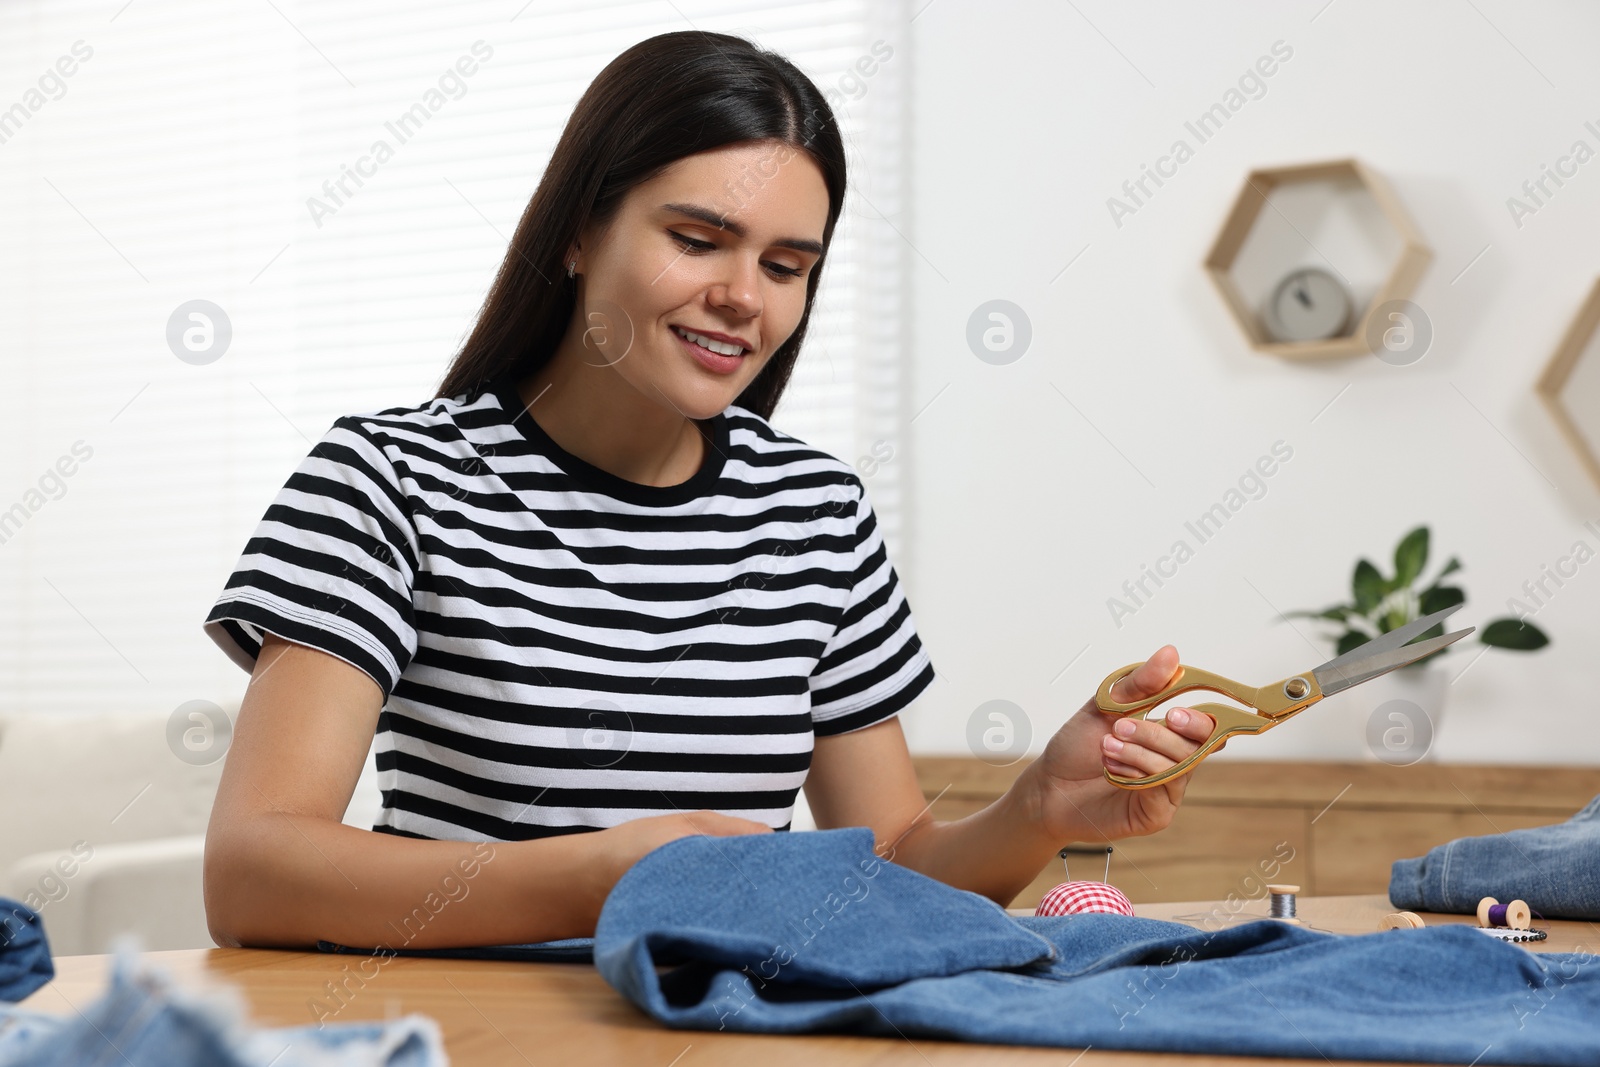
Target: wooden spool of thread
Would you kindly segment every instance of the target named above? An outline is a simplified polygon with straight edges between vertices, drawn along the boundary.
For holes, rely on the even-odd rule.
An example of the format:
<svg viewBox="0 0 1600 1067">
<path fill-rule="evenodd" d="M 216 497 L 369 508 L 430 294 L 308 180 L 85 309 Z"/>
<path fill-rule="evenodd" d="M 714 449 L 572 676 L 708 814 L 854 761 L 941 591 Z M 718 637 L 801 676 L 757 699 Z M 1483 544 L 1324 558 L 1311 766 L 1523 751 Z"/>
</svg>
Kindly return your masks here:
<svg viewBox="0 0 1600 1067">
<path fill-rule="evenodd" d="M 1425 924 L 1421 917 L 1416 913 L 1408 911 L 1403 911 L 1386 915 L 1380 922 L 1380 930 L 1420 928 L 1424 928 Z"/>
<path fill-rule="evenodd" d="M 1293 924 L 1299 924 L 1300 920 L 1296 916 L 1296 896 L 1301 886 L 1289 884 L 1276 884 L 1266 886 L 1270 896 L 1268 917 Z"/>
<path fill-rule="evenodd" d="M 1477 908 L 1477 918 L 1481 927 L 1490 928 L 1509 928 L 1519 930 L 1531 929 L 1531 909 L 1523 900 L 1515 899 L 1502 906 L 1494 897 L 1483 897 Z"/>
</svg>

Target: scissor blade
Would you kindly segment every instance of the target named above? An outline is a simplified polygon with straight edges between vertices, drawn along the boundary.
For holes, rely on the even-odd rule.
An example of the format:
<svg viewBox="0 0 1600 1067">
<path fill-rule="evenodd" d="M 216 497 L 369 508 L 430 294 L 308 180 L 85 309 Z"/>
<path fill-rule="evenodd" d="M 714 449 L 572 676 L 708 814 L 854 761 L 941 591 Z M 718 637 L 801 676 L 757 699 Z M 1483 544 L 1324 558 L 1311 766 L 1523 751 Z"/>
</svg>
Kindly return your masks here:
<svg viewBox="0 0 1600 1067">
<path fill-rule="evenodd" d="M 1383 651 L 1364 659 L 1359 657 L 1350 660 L 1348 653 L 1339 659 L 1346 661 L 1339 665 L 1326 664 L 1313 670 L 1313 674 L 1324 696 L 1328 696 L 1413 662 L 1473 632 L 1475 627 L 1465 629 L 1394 649 Z M 1362 651 L 1366 646 L 1361 646 L 1353 652 Z"/>
<path fill-rule="evenodd" d="M 1377 636 L 1365 643 L 1317 667 L 1315 671 L 1336 674 L 1349 665 L 1366 659 L 1376 654 L 1399 647 L 1427 630 L 1461 607 L 1461 601 L 1448 607 L 1409 622 L 1391 631 Z"/>
</svg>

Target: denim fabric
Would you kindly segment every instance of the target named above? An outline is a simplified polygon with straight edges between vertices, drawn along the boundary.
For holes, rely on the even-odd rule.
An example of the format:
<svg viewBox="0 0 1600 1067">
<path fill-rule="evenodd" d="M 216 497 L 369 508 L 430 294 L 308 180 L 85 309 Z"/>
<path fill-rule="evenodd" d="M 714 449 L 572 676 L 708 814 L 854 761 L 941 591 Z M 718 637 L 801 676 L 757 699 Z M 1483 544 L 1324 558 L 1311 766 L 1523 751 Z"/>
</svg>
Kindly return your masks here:
<svg viewBox="0 0 1600 1067">
<path fill-rule="evenodd" d="M 795 835 L 693 836 L 669 842 L 638 861 L 608 896 L 597 927 L 594 962 L 608 983 L 654 1018 L 670 1027 L 772 1033 L 849 1032 L 901 1038 L 1199 1053 L 1464 1063 L 1593 1064 L 1600 1062 L 1600 965 L 1587 953 L 1537 955 L 1460 925 L 1365 935 L 1333 935 L 1267 920 L 1210 930 L 1112 914 L 1014 918 L 987 899 L 876 858 L 870 829 L 852 828 Z"/>
<path fill-rule="evenodd" d="M 12 1007 L 0 1009 L 0 1067 L 57 1067 L 68 1064 L 116 1064 L 120 1067 L 364 1067 L 440 1067 L 447 1062 L 437 1024 L 431 1018 L 413 1014 L 380 1023 L 347 1023 L 258 1030 L 247 1025 L 244 1002 L 230 989 L 200 997 L 177 988 L 163 972 L 142 966 L 133 950 L 120 949 L 114 958 L 109 989 L 98 1000 L 69 1015 L 53 1015 Z"/>
<path fill-rule="evenodd" d="M 1541 917 L 1600 921 L 1600 795 L 1596 797 L 1570 819 L 1558 824 L 1455 840 L 1435 847 L 1422 857 L 1396 861 L 1391 868 L 1390 900 L 1398 908 L 1472 914 L 1483 897 L 1492 895 L 1503 903 L 1520 897 Z"/>
<path fill-rule="evenodd" d="M 0 897 L 0 1001 L 21 1001 L 54 978 L 54 969 L 41 918 L 34 910 L 19 902 Z"/>
<path fill-rule="evenodd" d="M 524 962 L 591 962 L 594 939 L 590 936 L 516 945 L 430 949 L 361 949 L 324 940 L 316 942 L 319 951 L 343 954 L 374 955 L 388 955 L 466 959 L 514 960 Z"/>
</svg>

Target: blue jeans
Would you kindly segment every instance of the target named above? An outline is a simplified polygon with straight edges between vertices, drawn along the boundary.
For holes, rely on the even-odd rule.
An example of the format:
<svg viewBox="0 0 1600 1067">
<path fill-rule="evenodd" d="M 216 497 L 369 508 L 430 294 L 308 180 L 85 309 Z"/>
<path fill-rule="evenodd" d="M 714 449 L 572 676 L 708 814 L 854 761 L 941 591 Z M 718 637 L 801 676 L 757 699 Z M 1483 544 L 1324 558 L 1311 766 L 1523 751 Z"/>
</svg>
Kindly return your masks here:
<svg viewBox="0 0 1600 1067">
<path fill-rule="evenodd" d="M 437 1023 L 426 1017 L 413 1014 L 381 1023 L 349 1023 L 257 1030 L 245 1025 L 238 1006 L 228 994 L 201 997 L 176 988 L 163 973 L 143 968 L 132 950 L 120 950 L 114 958 L 109 990 L 94 1002 L 65 1017 L 11 1007 L 0 1007 L 0 1067 L 56 1067 L 60 1065 L 115 1064 L 119 1067 L 271 1067 L 336 1067 L 381 1064 L 387 1067 L 435 1067 L 446 1062 Z"/>
<path fill-rule="evenodd" d="M 36 911 L 16 901 L 0 897 L 0 1001 L 21 1001 L 54 978 L 54 968 L 41 920 Z"/>
<path fill-rule="evenodd" d="M 1123 916 L 1012 917 L 992 901 L 877 858 L 869 828 L 792 834 L 679 838 L 647 854 L 619 881 L 602 908 L 594 945 L 594 962 L 606 980 L 649 1015 L 670 1027 L 772 1033 L 850 1032 L 888 1037 L 1197 1053 L 1469 1063 L 1600 1064 L 1600 958 L 1588 953 L 1535 954 L 1462 925 L 1359 935 L 1333 935 L 1267 920 L 1210 929 Z"/>
<path fill-rule="evenodd" d="M 1570 819 L 1558 824 L 1455 840 L 1435 847 L 1420 858 L 1397 860 L 1392 867 L 1389 894 L 1395 907 L 1453 913 L 1474 913 L 1481 898 L 1492 895 L 1504 903 L 1515 898 L 1523 899 L 1540 917 L 1600 921 L 1600 795 L 1596 797 Z"/>
</svg>

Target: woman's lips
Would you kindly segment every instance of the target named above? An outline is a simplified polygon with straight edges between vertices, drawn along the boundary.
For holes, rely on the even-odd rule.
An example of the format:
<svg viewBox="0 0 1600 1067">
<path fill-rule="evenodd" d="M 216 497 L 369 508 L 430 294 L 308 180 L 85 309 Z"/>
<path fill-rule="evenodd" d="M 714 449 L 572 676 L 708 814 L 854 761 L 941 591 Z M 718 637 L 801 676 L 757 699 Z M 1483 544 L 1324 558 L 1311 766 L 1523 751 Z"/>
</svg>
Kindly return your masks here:
<svg viewBox="0 0 1600 1067">
<path fill-rule="evenodd" d="M 669 328 L 669 332 L 679 344 L 705 368 L 719 374 L 729 374 L 738 369 L 745 356 L 725 356 L 714 352 L 684 338 L 676 330 Z"/>
</svg>

